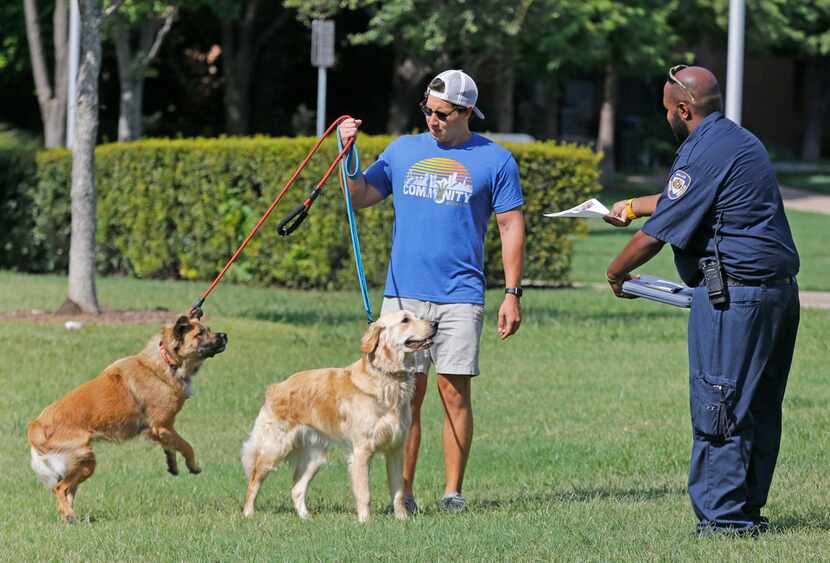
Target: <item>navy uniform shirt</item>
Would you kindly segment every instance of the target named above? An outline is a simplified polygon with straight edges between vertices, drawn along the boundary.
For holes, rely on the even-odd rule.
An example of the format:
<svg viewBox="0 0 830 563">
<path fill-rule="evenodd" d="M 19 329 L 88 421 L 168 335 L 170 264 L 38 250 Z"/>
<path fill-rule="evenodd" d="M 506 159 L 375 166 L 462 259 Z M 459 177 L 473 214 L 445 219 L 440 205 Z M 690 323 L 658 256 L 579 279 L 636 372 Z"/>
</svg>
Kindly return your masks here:
<svg viewBox="0 0 830 563">
<path fill-rule="evenodd" d="M 715 256 L 714 230 L 719 220 L 718 249 L 723 267 L 728 276 L 744 281 L 755 282 L 797 275 L 799 268 L 799 258 L 784 211 L 779 188 L 768 154 L 759 140 L 747 130 L 727 119 L 718 111 L 705 118 L 679 148 L 666 187 L 660 197 L 655 212 L 642 228 L 646 234 L 672 245 L 676 265 L 681 278 L 690 286 L 698 286 L 702 277 L 697 265 L 701 258 Z"/>
</svg>

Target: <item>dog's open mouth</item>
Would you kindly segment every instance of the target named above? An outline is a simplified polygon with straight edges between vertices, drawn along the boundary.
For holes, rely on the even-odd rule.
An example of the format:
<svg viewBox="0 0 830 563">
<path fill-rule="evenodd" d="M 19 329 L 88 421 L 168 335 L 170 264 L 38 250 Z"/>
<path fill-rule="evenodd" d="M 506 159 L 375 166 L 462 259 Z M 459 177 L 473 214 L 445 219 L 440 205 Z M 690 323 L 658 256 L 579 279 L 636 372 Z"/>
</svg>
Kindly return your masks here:
<svg viewBox="0 0 830 563">
<path fill-rule="evenodd" d="M 404 344 L 409 349 L 413 351 L 419 351 L 428 349 L 433 343 L 432 338 L 430 337 L 423 339 L 418 339 L 413 337 L 406 340 Z"/>
</svg>

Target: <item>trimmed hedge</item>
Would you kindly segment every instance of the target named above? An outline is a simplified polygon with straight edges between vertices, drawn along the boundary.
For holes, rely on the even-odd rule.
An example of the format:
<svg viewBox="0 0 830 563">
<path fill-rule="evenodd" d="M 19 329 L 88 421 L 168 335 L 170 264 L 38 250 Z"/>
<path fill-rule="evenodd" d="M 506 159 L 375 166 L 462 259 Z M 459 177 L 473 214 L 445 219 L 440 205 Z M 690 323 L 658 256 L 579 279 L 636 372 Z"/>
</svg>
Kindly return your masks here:
<svg viewBox="0 0 830 563">
<path fill-rule="evenodd" d="M 98 201 L 97 212 L 98 271 L 103 274 L 121 274 L 142 277 L 209 280 L 217 273 L 276 196 L 313 143 L 313 138 L 255 138 L 180 140 L 153 140 L 99 146 L 96 152 Z M 337 179 L 333 175 L 305 223 L 290 237 L 279 237 L 275 227 L 284 214 L 303 199 L 337 153 L 334 140 L 326 143 L 225 277 L 230 281 L 304 288 L 352 288 L 356 284 L 347 222 Z M 67 150 L 40 151 L 34 159 L 0 153 L 0 179 L 5 182 L 6 198 L 16 202 L 11 210 L 4 202 L 3 213 L 2 267 L 35 272 L 65 271 L 67 266 L 70 220 L 71 157 Z M 527 237 L 526 278 L 550 281 L 565 280 L 570 263 L 571 235 L 585 229 L 581 220 L 549 221 L 541 216 L 542 212 L 574 205 L 598 191 L 598 156 L 586 147 L 541 142 L 528 144 L 505 144 L 519 163 L 524 194 Z M 388 201 L 357 213 L 365 270 L 370 285 L 383 285 L 391 242 L 392 204 Z M 493 219 L 486 238 L 486 268 L 488 284 L 504 283 L 498 229 Z M 364 165 L 374 161 L 392 137 L 361 135 L 359 145 Z"/>
</svg>

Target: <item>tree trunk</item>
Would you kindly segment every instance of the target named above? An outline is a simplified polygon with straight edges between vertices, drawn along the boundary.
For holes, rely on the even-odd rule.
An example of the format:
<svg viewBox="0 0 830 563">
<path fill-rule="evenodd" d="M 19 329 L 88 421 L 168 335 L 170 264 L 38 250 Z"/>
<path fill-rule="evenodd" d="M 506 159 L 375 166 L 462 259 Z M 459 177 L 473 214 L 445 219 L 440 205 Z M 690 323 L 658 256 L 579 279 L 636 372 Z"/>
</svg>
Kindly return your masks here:
<svg viewBox="0 0 830 563">
<path fill-rule="evenodd" d="M 134 79 L 120 80 L 121 95 L 120 93 L 120 109 L 118 125 L 118 141 L 123 142 L 140 139 L 143 133 L 143 96 L 144 78 Z"/>
<path fill-rule="evenodd" d="M 171 5 L 162 17 L 152 18 L 140 24 L 140 37 L 138 51 L 133 54 L 130 41 L 131 30 L 125 19 L 115 14 L 113 24 L 113 38 L 118 66 L 120 87 L 120 109 L 118 127 L 118 141 L 131 141 L 141 138 L 143 130 L 143 94 L 144 84 L 150 65 L 155 58 L 177 14 L 177 7 Z"/>
<path fill-rule="evenodd" d="M 542 82 L 544 90 L 545 97 L 540 109 L 544 117 L 543 138 L 554 139 L 559 137 L 560 131 L 560 113 L 561 89 L 557 78 L 551 77 Z"/>
<path fill-rule="evenodd" d="M 120 91 L 120 105 L 118 127 L 118 141 L 129 141 L 138 139 L 141 135 L 142 103 L 143 87 L 143 72 L 141 77 L 136 77 L 136 70 L 130 42 L 130 32 L 129 27 L 122 18 L 116 16 L 117 19 L 113 23 L 113 33 L 119 77 Z"/>
<path fill-rule="evenodd" d="M 56 0 L 53 21 L 54 79 L 51 85 L 48 75 L 48 67 L 45 60 L 37 9 L 36 0 L 24 0 L 24 6 L 27 35 L 34 81 L 44 130 L 44 145 L 48 148 L 62 146 L 65 142 L 67 81 L 68 71 L 68 12 L 66 0 Z"/>
<path fill-rule="evenodd" d="M 247 0 L 244 17 L 238 21 L 223 19 L 221 23 L 222 31 L 223 74 L 225 81 L 224 99 L 226 123 L 226 132 L 231 135 L 244 135 L 249 133 L 250 89 L 252 73 L 254 67 L 255 41 L 254 30 L 259 0 Z"/>
<path fill-rule="evenodd" d="M 499 58 L 500 62 L 499 81 L 495 84 L 496 116 L 496 129 L 500 132 L 513 132 L 514 128 L 514 90 L 515 78 L 514 63 L 512 53 L 508 52 L 503 52 Z"/>
<path fill-rule="evenodd" d="M 803 91 L 805 112 L 801 157 L 803 161 L 814 162 L 819 160 L 821 156 L 823 125 L 827 107 L 827 96 L 824 94 L 830 81 L 830 59 L 823 57 L 815 57 L 808 60 L 805 66 Z"/>
<path fill-rule="evenodd" d="M 81 20 L 81 62 L 78 75 L 78 96 L 75 123 L 75 138 L 73 147 L 71 201 L 71 233 L 69 263 L 69 282 L 68 301 L 73 302 L 84 312 L 100 314 L 96 290 L 96 195 L 95 172 L 95 149 L 98 127 L 98 83 L 101 61 L 101 48 L 100 33 L 102 14 L 99 0 L 79 0 Z"/>
<path fill-rule="evenodd" d="M 395 64 L 390 102 L 387 119 L 387 132 L 393 134 L 400 134 L 408 130 L 410 117 L 416 103 L 423 97 L 422 82 L 430 71 L 429 67 L 402 53 L 400 49 L 396 49 L 395 56 Z"/>
<path fill-rule="evenodd" d="M 606 68 L 603 84 L 603 96 L 599 119 L 599 126 L 597 142 L 597 149 L 604 154 L 600 166 L 601 176 L 604 183 L 609 181 L 612 175 L 616 172 L 615 151 L 615 124 L 617 101 L 618 78 L 614 65 L 609 63 Z"/>
</svg>

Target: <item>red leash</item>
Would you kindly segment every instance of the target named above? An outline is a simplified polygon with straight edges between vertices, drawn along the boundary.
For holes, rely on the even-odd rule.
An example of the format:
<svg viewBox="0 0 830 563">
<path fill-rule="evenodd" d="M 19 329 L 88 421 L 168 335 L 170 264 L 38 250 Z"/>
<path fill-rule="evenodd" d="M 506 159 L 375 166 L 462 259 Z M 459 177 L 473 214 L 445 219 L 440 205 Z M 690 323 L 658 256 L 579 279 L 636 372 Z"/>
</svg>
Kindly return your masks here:
<svg viewBox="0 0 830 563">
<path fill-rule="evenodd" d="M 280 192 L 261 218 L 231 257 L 209 286 L 194 303 L 190 310 L 190 317 L 200 318 L 203 313 L 201 308 L 207 298 L 215 288 L 233 263 L 241 254 L 303 170 L 325 140 L 339 124 L 352 117 L 345 115 L 336 119 L 320 137 L 288 180 Z M 281 235 L 289 234 L 300 225 L 305 218 L 314 201 L 321 192 L 325 184 L 336 167 L 350 150 L 354 141 L 354 137 L 345 144 L 326 172 L 313 189 L 306 200 L 293 209 L 280 224 L 278 228 Z M 295 221 L 289 225 L 291 220 Z"/>
</svg>

